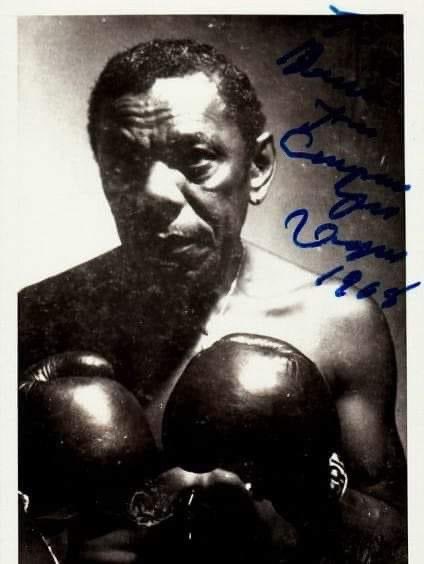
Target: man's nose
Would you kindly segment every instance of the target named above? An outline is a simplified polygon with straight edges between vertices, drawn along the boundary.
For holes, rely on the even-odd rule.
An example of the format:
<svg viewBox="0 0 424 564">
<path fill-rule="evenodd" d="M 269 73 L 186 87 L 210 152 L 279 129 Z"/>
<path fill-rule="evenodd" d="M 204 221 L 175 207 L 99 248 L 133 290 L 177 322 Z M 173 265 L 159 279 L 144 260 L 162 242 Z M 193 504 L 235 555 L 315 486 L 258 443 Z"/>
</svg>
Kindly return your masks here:
<svg viewBox="0 0 424 564">
<path fill-rule="evenodd" d="M 183 192 L 185 178 L 178 170 L 171 168 L 161 161 L 156 161 L 151 167 L 144 187 L 143 194 L 152 197 L 163 210 L 172 210 L 177 214 L 186 202 Z"/>
</svg>

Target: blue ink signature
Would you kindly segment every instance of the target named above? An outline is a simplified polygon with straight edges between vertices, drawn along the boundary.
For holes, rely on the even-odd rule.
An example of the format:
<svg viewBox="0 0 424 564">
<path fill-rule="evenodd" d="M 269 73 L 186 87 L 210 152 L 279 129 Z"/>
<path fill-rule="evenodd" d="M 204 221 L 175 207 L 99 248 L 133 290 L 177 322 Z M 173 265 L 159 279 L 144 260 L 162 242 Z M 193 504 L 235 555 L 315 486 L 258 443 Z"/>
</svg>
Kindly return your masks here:
<svg viewBox="0 0 424 564">
<path fill-rule="evenodd" d="M 345 259 L 348 261 L 353 261 L 371 255 L 378 259 L 381 259 L 393 263 L 403 260 L 407 255 L 406 250 L 396 251 L 383 245 L 374 245 L 374 241 L 348 240 L 343 240 L 338 237 L 338 226 L 333 223 L 324 223 L 315 228 L 313 241 L 304 242 L 299 239 L 300 235 L 308 220 L 309 216 L 308 209 L 300 208 L 291 212 L 286 218 L 284 224 L 286 230 L 293 219 L 297 219 L 298 222 L 293 232 L 293 241 L 296 246 L 303 248 L 316 248 L 328 244 L 344 247 L 346 252 Z"/>
<path fill-rule="evenodd" d="M 329 9 L 336 15 L 339 16 L 355 16 L 359 15 L 358 13 L 350 12 L 338 9 L 337 7 L 333 5 L 329 5 Z"/>
<path fill-rule="evenodd" d="M 313 164 L 321 164 L 345 174 L 334 184 L 335 192 L 339 199 L 330 209 L 328 215 L 331 220 L 337 220 L 357 210 L 367 210 L 373 215 L 380 215 L 385 220 L 399 213 L 399 207 L 385 207 L 379 202 L 367 203 L 368 195 L 364 193 L 352 193 L 342 189 L 355 180 L 368 181 L 389 188 L 394 192 L 407 192 L 412 186 L 400 182 L 384 174 L 371 174 L 365 166 L 346 164 L 345 159 L 330 154 L 326 155 L 322 150 L 316 152 L 298 151 L 289 148 L 288 143 L 291 138 L 297 136 L 305 137 L 304 149 L 309 149 L 315 141 L 312 132 L 325 124 L 341 123 L 370 138 L 377 136 L 377 130 L 362 123 L 354 122 L 345 112 L 345 107 L 333 108 L 318 98 L 314 105 L 328 113 L 312 123 L 308 121 L 296 128 L 288 130 L 280 139 L 280 148 L 290 158 L 309 160 Z M 301 248 L 316 248 L 328 244 L 344 247 L 346 261 L 353 261 L 368 256 L 394 263 L 404 259 L 407 255 L 406 250 L 395 250 L 383 245 L 375 245 L 373 241 L 345 240 L 339 237 L 339 226 L 334 223 L 323 223 L 315 228 L 312 241 L 300 240 L 301 233 L 308 221 L 309 213 L 306 208 L 299 208 L 288 214 L 283 224 L 287 230 L 292 222 L 298 220 L 292 235 L 294 244 Z M 347 81 L 342 77 L 334 77 L 330 71 L 316 67 L 311 69 L 324 51 L 324 46 L 314 39 L 310 39 L 297 48 L 290 51 L 276 60 L 284 75 L 299 74 L 306 78 L 319 78 L 328 83 L 335 89 L 343 90 L 346 96 L 366 98 L 367 90 L 360 87 L 358 81 Z M 382 309 L 396 305 L 399 296 L 419 286 L 421 281 L 399 288 L 388 288 L 383 291 L 384 299 L 381 304 Z M 346 296 L 346 291 L 361 282 L 363 275 L 360 269 L 350 271 L 342 279 L 335 291 L 336 298 Z M 375 294 L 381 285 L 381 281 L 373 281 L 360 288 L 355 288 L 357 300 L 367 298 Z M 317 277 L 315 283 L 318 287 L 331 277 L 344 271 L 345 267 L 340 265 Z M 357 15 L 352 13 L 342 11 L 330 5 L 330 9 L 337 15 Z"/>
<path fill-rule="evenodd" d="M 340 17 L 338 18 L 331 18 L 331 24 L 328 28 L 323 30 L 322 33 L 323 37 L 327 38 L 331 38 L 341 34 L 343 32 L 350 29 L 350 30 L 363 29 L 368 23 L 368 19 L 366 22 L 361 18 L 353 18 L 349 17 L 345 18 Z M 368 40 L 372 45 L 376 40 L 377 38 L 371 35 Z M 345 14 L 341 13 L 336 15 L 343 15 L 347 16 L 349 15 L 356 16 L 360 14 L 346 13 Z"/>
<path fill-rule="evenodd" d="M 370 174 L 368 170 L 363 166 L 351 165 L 346 165 L 345 159 L 339 159 L 334 155 L 326 155 L 321 151 L 315 152 L 295 151 L 290 149 L 287 144 L 290 138 L 294 136 L 303 136 L 307 138 L 305 148 L 310 148 L 314 140 L 312 131 L 329 122 L 343 121 L 341 117 L 341 111 L 345 108 L 333 109 L 319 100 L 317 100 L 315 105 L 323 107 L 330 110 L 327 114 L 313 123 L 307 122 L 298 127 L 289 130 L 280 138 L 280 146 L 287 156 L 293 158 L 309 160 L 314 164 L 322 164 L 348 174 L 335 184 L 335 187 L 343 187 L 357 179 L 364 181 L 372 181 L 376 184 L 390 188 L 395 192 L 408 191 L 412 186 L 402 184 L 401 182 L 390 177 L 384 174 Z M 353 127 L 353 122 L 349 118 L 344 119 Z M 364 128 L 368 133 L 369 136 L 369 128 Z M 355 128 L 359 131 L 359 127 Z"/>
<path fill-rule="evenodd" d="M 383 293 L 384 297 L 385 298 L 381 304 L 382 309 L 392 307 L 397 304 L 397 298 L 401 295 L 421 285 L 421 281 L 399 288 L 394 287 L 385 289 Z M 346 295 L 346 291 L 362 280 L 362 271 L 358 270 L 353 270 L 343 277 L 341 285 L 335 290 L 335 297 L 342 297 Z M 375 294 L 381 285 L 380 281 L 374 281 L 359 289 L 356 294 L 356 299 L 362 299 L 367 298 Z M 315 281 L 315 285 L 319 286 L 323 284 L 324 281 L 344 270 L 344 266 L 339 266 L 319 276 Z"/>
<path fill-rule="evenodd" d="M 396 251 L 383 245 L 374 245 L 373 241 L 348 240 L 338 239 L 338 226 L 332 223 L 324 223 L 315 228 L 314 240 L 305 242 L 299 239 L 302 230 L 308 221 L 309 213 L 306 208 L 299 208 L 289 213 L 284 222 L 284 226 L 287 230 L 292 220 L 298 219 L 298 223 L 295 228 L 292 236 L 294 244 L 301 248 L 316 248 L 328 244 L 345 247 L 345 261 L 352 261 L 372 255 L 376 258 L 393 263 L 404 259 L 407 255 L 406 251 Z M 384 290 L 383 294 L 385 298 L 381 304 L 382 309 L 397 305 L 397 297 L 419 286 L 421 282 L 419 281 L 401 288 L 389 288 Z M 341 285 L 335 289 L 335 297 L 342 297 L 346 295 L 346 291 L 361 281 L 363 275 L 361 270 L 351 270 L 341 281 Z M 374 281 L 356 290 L 356 299 L 362 299 L 367 298 L 375 294 L 381 285 L 381 281 Z M 319 275 L 315 281 L 315 286 L 320 286 L 327 280 L 345 270 L 344 266 L 340 265 L 323 274 Z M 322 233 L 329 232 L 325 237 L 321 238 Z"/>
<path fill-rule="evenodd" d="M 337 220 L 355 211 L 365 210 L 374 215 L 379 215 L 386 220 L 399 213 L 399 207 L 389 206 L 385 207 L 379 202 L 368 202 L 368 194 L 361 192 L 354 193 L 344 190 L 347 185 L 357 179 L 363 182 L 368 181 L 389 188 L 395 192 L 402 192 L 410 190 L 411 186 L 394 179 L 385 174 L 371 174 L 365 166 L 348 165 L 344 159 L 331 154 L 326 154 L 321 150 L 316 152 L 302 151 L 296 151 L 289 148 L 288 141 L 297 136 L 306 138 L 304 145 L 306 149 L 310 148 L 314 141 L 312 132 L 327 123 L 334 124 L 338 122 L 346 124 L 350 128 L 354 129 L 359 133 L 371 137 L 376 136 L 376 130 L 363 124 L 354 122 L 351 118 L 346 115 L 344 107 L 334 108 L 317 98 L 314 106 L 322 108 L 327 112 L 324 116 L 312 123 L 308 121 L 298 127 L 289 130 L 280 138 L 280 147 L 289 158 L 308 160 L 314 165 L 321 164 L 346 174 L 334 184 L 335 193 L 339 199 L 332 207 L 329 212 L 330 219 Z"/>
<path fill-rule="evenodd" d="M 277 59 L 276 63 L 281 66 L 281 70 L 284 75 L 295 74 L 299 74 L 305 78 L 319 78 L 331 85 L 334 89 L 343 90 L 346 96 L 353 97 L 361 97 L 366 99 L 367 89 L 362 88 L 356 80 L 347 80 L 343 77 L 334 76 L 331 70 L 317 67 L 311 68 L 319 59 L 324 51 L 324 46 L 313 38 L 308 40 L 301 45 L 283 55 Z"/>
<path fill-rule="evenodd" d="M 355 122 L 346 114 L 346 110 L 345 105 L 337 108 L 332 107 L 320 99 L 316 99 L 315 103 L 315 107 L 324 109 L 328 113 L 328 117 L 332 125 L 338 123 L 342 123 L 346 124 L 350 128 L 356 130 L 360 134 L 365 135 L 370 138 L 377 137 L 377 132 L 376 128 L 370 128 L 360 122 Z"/>
</svg>

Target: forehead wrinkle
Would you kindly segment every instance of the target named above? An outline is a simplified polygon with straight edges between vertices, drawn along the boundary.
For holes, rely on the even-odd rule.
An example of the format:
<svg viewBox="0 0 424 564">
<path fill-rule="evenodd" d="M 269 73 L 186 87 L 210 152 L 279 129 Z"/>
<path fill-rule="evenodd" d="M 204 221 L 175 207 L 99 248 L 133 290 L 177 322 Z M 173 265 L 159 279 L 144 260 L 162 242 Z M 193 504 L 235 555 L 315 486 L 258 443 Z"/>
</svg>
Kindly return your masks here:
<svg viewBox="0 0 424 564">
<path fill-rule="evenodd" d="M 146 127 L 154 128 L 163 125 L 166 121 L 171 125 L 177 126 L 184 133 L 191 133 L 195 134 L 199 131 L 203 130 L 207 124 L 204 120 L 216 122 L 219 121 L 216 115 L 211 111 L 206 110 L 201 113 L 192 112 L 190 108 L 184 110 L 180 109 L 171 109 L 166 104 L 159 108 L 146 105 L 144 109 L 134 106 L 129 106 L 123 107 L 114 112 L 114 121 L 127 126 Z"/>
<path fill-rule="evenodd" d="M 127 125 L 131 125 L 133 124 L 141 126 L 155 126 L 173 118 L 173 114 L 168 106 L 164 105 L 161 107 L 154 106 L 150 104 L 116 104 L 113 108 L 113 116 L 114 120 Z"/>
<path fill-rule="evenodd" d="M 170 113 L 165 114 L 161 114 L 160 116 L 139 117 L 133 116 L 127 116 L 126 118 L 117 120 L 117 124 L 127 127 L 133 127 L 141 129 L 145 129 L 154 130 L 160 128 L 163 124 L 173 122 L 174 116 Z"/>
<path fill-rule="evenodd" d="M 127 117 L 146 120 L 146 124 L 156 119 L 173 118 L 177 120 L 198 121 L 204 119 L 216 121 L 225 114 L 225 105 L 219 92 L 216 81 L 199 71 L 182 77 L 175 77 L 157 78 L 149 90 L 140 93 L 135 92 L 124 94 L 112 102 L 112 108 L 114 113 L 121 118 Z"/>
<path fill-rule="evenodd" d="M 147 129 L 132 128 L 120 127 L 119 132 L 132 142 L 136 143 L 144 148 L 144 149 L 149 150 L 151 146 L 151 131 Z"/>
<path fill-rule="evenodd" d="M 238 133 L 238 129 L 232 120 L 227 118 L 226 105 L 218 91 L 216 82 L 203 74 L 198 73 L 190 76 L 158 79 L 148 91 L 140 93 L 128 93 L 110 102 L 109 113 L 105 107 L 106 121 L 108 117 L 112 127 L 117 133 L 120 129 L 127 138 L 140 143 L 145 146 L 164 142 L 213 143 L 219 147 L 222 143 L 223 139 Z M 187 96 L 191 92 L 195 96 Z"/>
<path fill-rule="evenodd" d="M 115 116 L 114 118 L 110 117 L 112 127 L 117 133 L 121 133 L 131 141 L 139 142 L 143 144 L 150 144 L 147 138 L 156 138 L 163 141 L 166 139 L 173 142 L 179 142 L 195 144 L 199 144 L 210 143 L 215 136 L 211 135 L 209 129 L 202 119 L 192 116 L 188 120 L 186 116 L 174 115 L 170 112 L 164 112 L 157 116 L 152 115 L 149 119 L 132 116 L 121 117 Z"/>
<path fill-rule="evenodd" d="M 169 105 L 156 99 L 153 100 L 148 97 L 141 95 L 133 95 L 127 94 L 114 101 L 112 105 L 113 109 L 119 114 L 124 115 L 128 113 L 142 116 L 165 111 L 169 111 Z"/>
<path fill-rule="evenodd" d="M 151 111 L 149 107 L 145 112 L 136 105 L 129 106 L 123 104 L 117 111 L 115 110 L 114 115 L 110 117 L 113 123 L 113 128 L 129 140 L 143 146 L 146 150 L 150 149 L 155 139 L 163 138 L 165 132 L 163 126 L 164 123 L 169 123 L 173 117 L 169 111 L 160 109 L 157 112 L 155 108 Z"/>
</svg>

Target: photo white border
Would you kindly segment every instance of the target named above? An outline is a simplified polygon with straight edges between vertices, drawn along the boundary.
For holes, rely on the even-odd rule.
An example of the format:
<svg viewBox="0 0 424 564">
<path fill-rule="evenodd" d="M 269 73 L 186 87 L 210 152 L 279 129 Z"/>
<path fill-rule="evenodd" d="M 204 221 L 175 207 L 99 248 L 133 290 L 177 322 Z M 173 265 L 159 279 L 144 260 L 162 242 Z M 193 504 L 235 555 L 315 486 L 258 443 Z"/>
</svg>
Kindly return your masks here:
<svg viewBox="0 0 424 564">
<path fill-rule="evenodd" d="M 342 10 L 364 14 L 403 14 L 405 29 L 405 122 L 406 181 L 414 187 L 406 196 L 407 283 L 424 279 L 424 232 L 422 219 L 424 210 L 424 168 L 423 161 L 424 113 L 421 108 L 424 97 L 424 75 L 419 73 L 424 61 L 424 35 L 423 31 L 424 5 L 421 0 L 394 1 L 390 0 L 349 0 L 326 2 L 318 0 L 299 0 L 295 3 L 287 0 L 250 0 L 243 2 L 232 0 L 203 1 L 201 5 L 181 0 L 152 1 L 132 0 L 50 0 L 4 1 L 0 5 L 0 78 L 2 103 L 0 109 L 0 317 L 0 364 L 2 383 L 0 398 L 0 561 L 12 564 L 18 562 L 17 539 L 17 415 L 16 392 L 16 295 L 19 264 L 24 260 L 15 244 L 21 225 L 16 225 L 18 202 L 16 172 L 20 162 L 17 150 L 17 17 L 26 15 L 211 14 L 245 14 L 330 15 L 330 3 Z M 424 561 L 424 539 L 421 516 L 424 506 L 424 388 L 420 354 L 424 341 L 424 284 L 415 291 L 407 294 L 407 401 L 408 445 L 409 564 L 419 564 Z"/>
</svg>

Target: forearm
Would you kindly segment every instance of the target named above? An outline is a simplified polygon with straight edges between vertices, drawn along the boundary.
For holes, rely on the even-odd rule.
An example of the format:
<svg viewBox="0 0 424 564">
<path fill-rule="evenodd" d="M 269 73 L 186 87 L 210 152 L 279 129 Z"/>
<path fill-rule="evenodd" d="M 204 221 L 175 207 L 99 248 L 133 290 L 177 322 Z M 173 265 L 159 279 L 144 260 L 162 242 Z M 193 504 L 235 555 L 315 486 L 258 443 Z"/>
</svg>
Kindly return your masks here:
<svg viewBox="0 0 424 564">
<path fill-rule="evenodd" d="M 331 503 L 327 512 L 323 510 L 322 519 L 317 519 L 313 530 L 309 531 L 306 550 L 316 553 L 315 551 L 325 552 L 330 561 L 346 564 L 398 564 L 406 563 L 406 521 L 401 511 L 384 501 L 374 497 L 349 488 L 341 501 Z M 284 554 L 303 552 L 305 539 L 300 521 L 295 525 L 277 512 L 272 504 L 266 501 L 255 504 L 262 523 L 267 529 L 270 542 L 270 554 L 274 554 L 276 558 Z M 312 539 L 323 541 L 315 544 Z"/>
<path fill-rule="evenodd" d="M 340 535 L 338 539 L 338 544 L 346 557 L 347 562 L 372 563 L 382 561 L 392 564 L 396 564 L 404 561 L 394 554 L 406 553 L 406 519 L 400 510 L 394 507 L 385 501 L 353 489 L 348 489 L 340 503 Z"/>
</svg>

